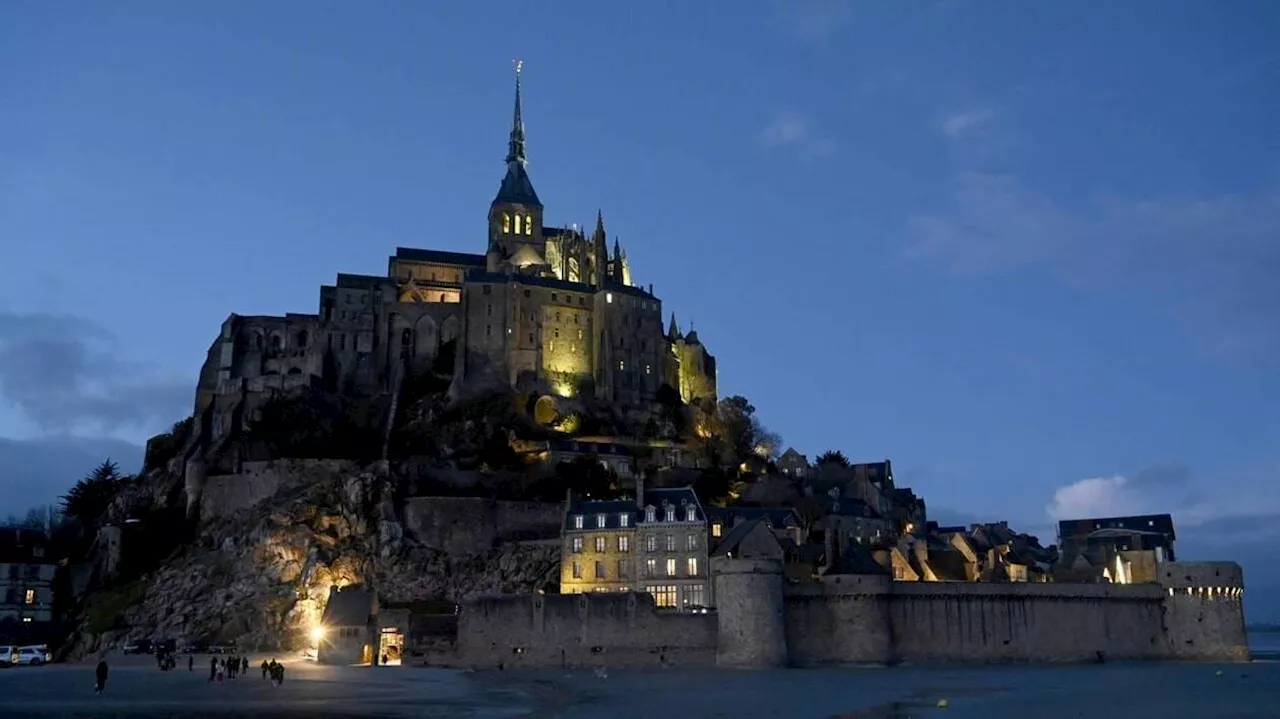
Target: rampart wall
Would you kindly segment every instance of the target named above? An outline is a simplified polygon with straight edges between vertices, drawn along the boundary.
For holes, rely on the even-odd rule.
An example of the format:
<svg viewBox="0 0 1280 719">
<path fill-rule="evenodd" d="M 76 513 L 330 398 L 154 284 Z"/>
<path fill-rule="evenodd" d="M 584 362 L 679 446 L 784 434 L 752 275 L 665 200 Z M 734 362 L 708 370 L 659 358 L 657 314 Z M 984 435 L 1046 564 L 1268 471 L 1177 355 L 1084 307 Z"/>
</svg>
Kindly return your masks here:
<svg viewBox="0 0 1280 719">
<path fill-rule="evenodd" d="M 283 486 L 304 481 L 331 477 L 340 474 L 359 472 L 359 468 L 352 462 L 328 459 L 281 459 L 277 460 L 243 462 L 239 474 L 210 475 L 199 480 L 199 473 L 189 466 L 187 488 L 190 507 L 198 500 L 201 520 L 228 516 L 238 511 L 250 508 L 273 495 Z"/>
<path fill-rule="evenodd" d="M 559 537 L 564 507 L 559 504 L 531 502 L 501 501 L 469 497 L 414 497 L 406 500 L 404 510 L 405 527 L 425 546 L 452 554 L 473 554 L 487 551 L 499 542 Z"/>
<path fill-rule="evenodd" d="M 601 594 L 491 598 L 463 605 L 455 661 L 468 666 L 557 666 L 693 664 L 731 666 L 813 666 L 859 663 L 988 663 L 1176 659 L 1240 661 L 1249 659 L 1240 604 L 1241 572 L 1235 563 L 1161 564 L 1162 584 L 925 583 L 892 581 L 886 577 L 846 575 L 788 587 L 780 594 L 762 590 L 761 584 L 778 575 L 776 569 L 738 559 L 732 568 L 715 564 L 718 610 L 702 616 L 657 612 L 649 595 Z"/>
<path fill-rule="evenodd" d="M 657 613 L 652 598 L 646 594 L 601 594 L 508 596 L 480 599 L 467 604 L 460 617 L 456 660 L 469 667 L 549 667 L 709 665 L 715 664 L 716 618 L 713 614 Z"/>
</svg>

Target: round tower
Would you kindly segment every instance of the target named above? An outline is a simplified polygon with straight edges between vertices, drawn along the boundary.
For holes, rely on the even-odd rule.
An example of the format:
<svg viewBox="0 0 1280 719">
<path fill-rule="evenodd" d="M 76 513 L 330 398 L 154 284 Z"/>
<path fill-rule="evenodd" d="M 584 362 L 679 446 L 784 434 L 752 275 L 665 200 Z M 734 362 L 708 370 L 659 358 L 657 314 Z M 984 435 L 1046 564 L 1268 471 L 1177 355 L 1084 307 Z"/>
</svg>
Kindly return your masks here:
<svg viewBox="0 0 1280 719">
<path fill-rule="evenodd" d="M 786 637 L 783 568 L 781 560 L 764 558 L 738 559 L 717 556 L 711 562 L 718 621 L 717 666 L 764 668 L 786 666 L 788 659 Z"/>
</svg>

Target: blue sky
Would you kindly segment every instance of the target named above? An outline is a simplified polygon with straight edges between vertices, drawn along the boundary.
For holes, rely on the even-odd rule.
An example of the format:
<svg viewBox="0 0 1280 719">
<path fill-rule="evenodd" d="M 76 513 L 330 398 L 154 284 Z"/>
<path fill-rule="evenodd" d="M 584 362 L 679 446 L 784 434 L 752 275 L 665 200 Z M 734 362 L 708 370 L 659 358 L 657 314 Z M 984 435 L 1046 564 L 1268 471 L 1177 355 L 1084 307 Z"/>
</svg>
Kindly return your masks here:
<svg viewBox="0 0 1280 719">
<path fill-rule="evenodd" d="M 1173 511 L 1187 555 L 1257 551 L 1280 515 L 1280 98 L 1280 8 L 1269 2 L 1036 3 L 737 2 L 731 15 L 718 3 L 470 3 L 46 3 L 0 3 L 0 458 L 0 472 L 0 511 L 54 498 L 65 486 L 67 457 L 129 450 L 189 411 L 195 374 L 227 313 L 315 312 L 318 286 L 340 272 L 379 273 L 396 245 L 483 252 L 486 210 L 500 179 L 510 112 L 512 58 L 524 58 L 529 170 L 551 223 L 592 223 L 596 209 L 627 248 L 635 271 L 719 355 L 721 392 L 747 394 L 767 424 L 806 454 L 837 447 L 859 461 L 892 457 L 899 477 L 946 517 L 1003 518 L 1045 534 L 1057 515 Z"/>
</svg>

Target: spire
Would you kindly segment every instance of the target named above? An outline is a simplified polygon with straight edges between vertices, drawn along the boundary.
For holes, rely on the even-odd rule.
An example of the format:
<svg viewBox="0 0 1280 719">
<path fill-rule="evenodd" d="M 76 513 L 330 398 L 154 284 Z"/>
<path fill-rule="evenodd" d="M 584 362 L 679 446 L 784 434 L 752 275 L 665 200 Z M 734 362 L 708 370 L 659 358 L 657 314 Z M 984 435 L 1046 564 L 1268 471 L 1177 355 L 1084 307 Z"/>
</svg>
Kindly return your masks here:
<svg viewBox="0 0 1280 719">
<path fill-rule="evenodd" d="M 613 249 L 613 259 L 620 259 L 621 255 L 619 240 L 615 237 Z"/>
<path fill-rule="evenodd" d="M 601 210 L 598 209 L 597 216 L 597 220 L 594 235 L 605 236 L 605 232 Z"/>
<path fill-rule="evenodd" d="M 507 164 L 518 163 L 523 167 L 527 162 L 525 151 L 525 138 L 522 114 L 521 89 L 520 77 L 523 64 L 523 60 L 516 60 L 514 65 L 515 71 L 515 95 L 512 127 L 509 138 L 509 150 L 506 160 Z"/>
<path fill-rule="evenodd" d="M 668 337 L 672 342 L 680 338 L 680 332 L 675 315 L 673 310 L 671 316 L 668 333 Z"/>
</svg>

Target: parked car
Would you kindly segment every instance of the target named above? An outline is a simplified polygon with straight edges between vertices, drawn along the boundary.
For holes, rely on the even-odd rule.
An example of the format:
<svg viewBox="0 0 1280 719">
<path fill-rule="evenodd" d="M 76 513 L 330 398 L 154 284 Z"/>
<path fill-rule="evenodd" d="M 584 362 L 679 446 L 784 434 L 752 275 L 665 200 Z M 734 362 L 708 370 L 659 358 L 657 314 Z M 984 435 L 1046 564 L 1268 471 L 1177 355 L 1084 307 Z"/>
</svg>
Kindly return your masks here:
<svg viewBox="0 0 1280 719">
<path fill-rule="evenodd" d="M 38 666 L 52 661 L 52 657 L 47 645 L 31 645 L 17 648 L 17 652 L 12 655 L 12 664 L 19 665 Z"/>
<path fill-rule="evenodd" d="M 125 654 L 149 654 L 153 652 L 152 642 L 146 638 L 141 640 L 133 641 L 126 644 L 123 649 Z"/>
<path fill-rule="evenodd" d="M 11 666 L 15 663 L 16 658 L 18 654 L 19 647 L 14 645 L 0 645 L 0 666 L 6 667 Z"/>
</svg>

